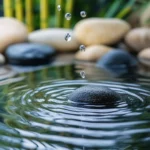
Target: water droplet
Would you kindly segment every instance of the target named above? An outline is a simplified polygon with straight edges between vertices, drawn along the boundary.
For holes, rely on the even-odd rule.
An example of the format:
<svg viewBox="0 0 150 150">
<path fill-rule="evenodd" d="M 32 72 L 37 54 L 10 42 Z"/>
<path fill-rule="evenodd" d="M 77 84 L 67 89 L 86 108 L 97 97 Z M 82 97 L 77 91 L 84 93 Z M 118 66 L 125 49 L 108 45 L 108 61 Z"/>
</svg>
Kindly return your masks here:
<svg viewBox="0 0 150 150">
<path fill-rule="evenodd" d="M 58 5 L 57 7 L 58 11 L 61 11 L 61 5 Z"/>
<path fill-rule="evenodd" d="M 66 13 L 65 16 L 66 19 L 69 20 L 71 19 L 71 14 L 70 13 Z"/>
<path fill-rule="evenodd" d="M 68 42 L 71 41 L 71 36 L 68 32 L 65 36 L 65 40 Z"/>
<path fill-rule="evenodd" d="M 80 13 L 81 17 L 85 18 L 87 14 L 86 13 L 85 11 L 81 11 Z"/>
<path fill-rule="evenodd" d="M 85 51 L 86 47 L 84 45 L 80 45 L 79 49 L 81 50 L 79 51 Z"/>
<path fill-rule="evenodd" d="M 82 78 L 85 78 L 85 73 L 86 72 L 82 71 L 81 70 L 80 75 Z"/>
</svg>

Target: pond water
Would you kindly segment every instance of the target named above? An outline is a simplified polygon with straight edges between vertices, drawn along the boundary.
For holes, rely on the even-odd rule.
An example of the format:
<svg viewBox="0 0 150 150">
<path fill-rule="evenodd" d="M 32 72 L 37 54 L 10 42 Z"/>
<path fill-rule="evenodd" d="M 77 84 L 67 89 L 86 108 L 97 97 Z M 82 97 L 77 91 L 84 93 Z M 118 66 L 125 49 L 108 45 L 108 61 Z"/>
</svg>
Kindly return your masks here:
<svg viewBox="0 0 150 150">
<path fill-rule="evenodd" d="M 65 65 L 67 66 L 51 67 L 42 69 L 34 72 L 24 73 L 0 82 L 0 150 L 22 150 L 26 149 L 47 150 L 96 150 L 102 149 L 110 150 L 108 149 L 140 150 L 149 149 L 150 145 L 150 78 L 135 74 L 131 74 L 124 77 L 117 78 L 101 69 L 97 69 L 89 65 Z M 69 94 L 78 88 L 84 85 L 99 85 L 110 88 L 120 94 L 122 98 L 110 105 L 88 106 L 83 107 L 69 101 L 68 98 Z M 87 74 L 83 80 L 80 76 L 80 71 L 84 70 Z"/>
</svg>

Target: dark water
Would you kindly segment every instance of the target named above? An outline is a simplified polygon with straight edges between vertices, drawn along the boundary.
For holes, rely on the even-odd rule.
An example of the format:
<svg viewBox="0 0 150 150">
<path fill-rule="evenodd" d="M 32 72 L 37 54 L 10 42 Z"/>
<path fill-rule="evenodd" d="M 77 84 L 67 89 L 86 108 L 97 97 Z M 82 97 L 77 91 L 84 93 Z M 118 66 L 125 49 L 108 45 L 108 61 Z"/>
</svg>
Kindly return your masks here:
<svg viewBox="0 0 150 150">
<path fill-rule="evenodd" d="M 26 149 L 33 150 L 31 149 L 40 150 L 97 150 L 101 149 L 108 150 L 144 150 L 150 149 L 150 78 L 135 74 L 126 75 L 126 77 L 116 78 L 102 70 L 94 68 L 93 66 L 79 66 L 68 66 L 45 68 L 45 69 L 33 72 L 21 74 L 13 78 L 0 82 L 0 150 L 22 150 Z M 84 85 L 90 85 L 99 85 L 108 87 L 120 94 L 122 98 L 119 100 L 108 106 L 102 105 L 98 106 L 80 107 L 68 100 L 68 95 L 76 89 Z M 85 70 L 86 74 L 86 79 L 83 80 L 79 75 L 81 68 Z"/>
</svg>

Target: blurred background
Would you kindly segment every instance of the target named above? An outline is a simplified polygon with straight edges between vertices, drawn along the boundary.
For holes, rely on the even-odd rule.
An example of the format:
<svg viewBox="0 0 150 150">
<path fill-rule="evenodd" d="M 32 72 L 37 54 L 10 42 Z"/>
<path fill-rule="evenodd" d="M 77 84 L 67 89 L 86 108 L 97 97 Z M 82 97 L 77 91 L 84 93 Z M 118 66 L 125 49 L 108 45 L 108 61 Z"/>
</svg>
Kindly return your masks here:
<svg viewBox="0 0 150 150">
<path fill-rule="evenodd" d="M 149 43 L 150 39 L 149 35 L 146 32 L 150 30 L 146 28 L 150 26 L 150 0 L 0 0 L 0 16 L 6 16 L 3 18 L 1 18 L 2 22 L 6 22 L 7 26 L 2 24 L 1 31 L 1 35 L 2 39 L 0 45 L 4 45 L 0 50 L 2 57 L 6 57 L 1 64 L 8 63 L 9 57 L 6 52 L 10 45 L 12 49 L 12 56 L 16 50 L 13 49 L 13 44 L 21 44 L 25 42 L 31 43 L 46 44 L 51 48 L 55 48 L 53 53 L 59 54 L 59 52 L 74 52 L 71 58 L 70 55 L 62 61 L 71 60 L 74 58 L 77 60 L 82 60 L 86 61 L 95 62 L 103 56 L 108 50 L 115 49 L 121 49 L 134 54 L 140 58 L 144 59 L 144 64 L 149 65 L 150 63 L 145 62 L 149 53 L 150 49 L 143 54 L 138 54 L 146 48 L 150 47 Z M 106 31 L 104 35 L 108 35 L 106 38 L 106 42 L 101 41 L 103 35 L 98 35 L 95 39 L 100 36 L 98 43 L 95 43 L 95 41 L 90 40 L 91 43 L 86 43 L 84 40 L 87 35 L 86 31 L 82 40 L 76 36 L 80 36 L 80 33 L 77 33 L 75 38 L 76 39 L 72 38 L 71 42 L 66 43 L 64 39 L 66 33 L 76 33 L 75 29 L 73 29 L 76 24 L 83 19 L 93 17 L 102 18 L 116 18 L 120 19 L 120 21 L 127 20 L 121 25 L 116 23 L 115 19 L 111 19 L 108 26 L 110 30 L 108 34 L 106 28 L 105 30 L 105 25 L 100 28 L 96 29 L 92 35 L 96 35 L 98 30 Z M 78 53 L 80 46 L 84 46 L 87 50 L 83 53 Z M 66 13 L 70 13 L 72 17 L 69 21 L 64 17 Z M 113 35 L 112 41 L 117 37 L 118 40 L 114 42 L 107 42 L 111 35 Z M 118 27 L 121 28 L 121 35 L 122 36 L 118 37 L 116 35 Z M 111 29 L 113 20 L 119 27 L 115 26 L 115 35 L 112 27 Z M 87 14 L 85 18 L 81 17 L 80 12 L 84 10 Z M 16 20 L 11 19 L 7 21 L 4 18 L 7 17 L 13 17 L 18 19 Z M 53 30 L 53 28 L 70 28 L 74 30 L 63 29 L 59 30 Z M 30 51 L 30 54 L 32 54 L 32 49 L 28 43 L 29 48 L 25 49 Z M 27 24 L 24 26 L 16 21 L 18 20 Z M 98 44 L 98 50 L 94 47 L 88 47 L 96 44 Z M 131 26 L 131 28 L 124 31 L 126 27 L 126 23 L 128 24 L 127 26 Z M 46 34 L 42 31 L 37 29 L 47 29 Z M 19 61 L 23 59 L 24 54 L 19 56 Z M 5 27 L 5 31 L 9 31 L 7 37 L 5 32 L 3 32 Z M 32 55 L 33 59 L 35 59 L 35 54 Z M 19 23 L 20 29 L 17 28 Z M 11 34 L 10 28 L 12 28 L 12 32 Z M 118 35 L 120 35 L 120 31 L 118 31 Z M 61 8 L 57 9 L 59 5 Z M 19 48 L 20 50 L 20 45 L 17 45 Z M 105 19 L 102 20 L 102 22 L 106 20 Z M 138 26 L 141 29 L 137 29 Z M 23 33 L 21 35 L 21 29 Z M 139 38 L 136 38 L 138 34 Z M 87 56 L 88 60 L 85 60 Z M 38 30 L 37 32 L 34 30 Z M 25 45 L 21 45 L 23 47 Z M 93 53 L 93 49 L 95 50 Z"/>
<path fill-rule="evenodd" d="M 30 19 L 32 19 L 32 23 L 33 29 L 39 29 L 40 27 L 40 19 L 42 14 L 40 14 L 40 10 L 44 11 L 43 12 L 44 21 L 46 20 L 48 24 L 44 26 L 49 27 L 73 27 L 75 23 L 79 21 L 81 18 L 79 14 L 79 12 L 83 10 L 87 12 L 87 17 L 96 17 L 115 18 L 128 19 L 134 27 L 139 25 L 139 18 L 143 11 L 150 5 L 150 1 L 148 0 L 48 0 L 50 1 L 40 0 L 1 0 L 0 3 L 0 15 L 3 16 L 3 15 L 8 16 L 15 16 L 20 20 L 27 23 Z M 68 12 L 72 13 L 72 18 L 70 22 L 69 23 L 64 20 L 63 21 L 63 17 L 66 12 Z M 61 12 L 57 12 L 57 6 L 61 4 Z M 146 17 L 147 20 L 143 20 L 145 24 L 149 23 L 149 17 Z M 29 11 L 30 15 L 28 19 L 26 15 Z"/>
</svg>

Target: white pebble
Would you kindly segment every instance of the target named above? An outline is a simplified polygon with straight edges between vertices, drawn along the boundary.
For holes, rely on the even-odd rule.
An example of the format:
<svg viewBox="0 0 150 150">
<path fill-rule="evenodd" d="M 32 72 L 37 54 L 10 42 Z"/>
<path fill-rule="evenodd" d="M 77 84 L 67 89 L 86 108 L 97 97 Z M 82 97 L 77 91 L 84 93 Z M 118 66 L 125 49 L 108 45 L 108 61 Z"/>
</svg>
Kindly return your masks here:
<svg viewBox="0 0 150 150">
<path fill-rule="evenodd" d="M 4 64 L 5 62 L 5 58 L 1 53 L 0 55 L 0 64 Z"/>
</svg>

